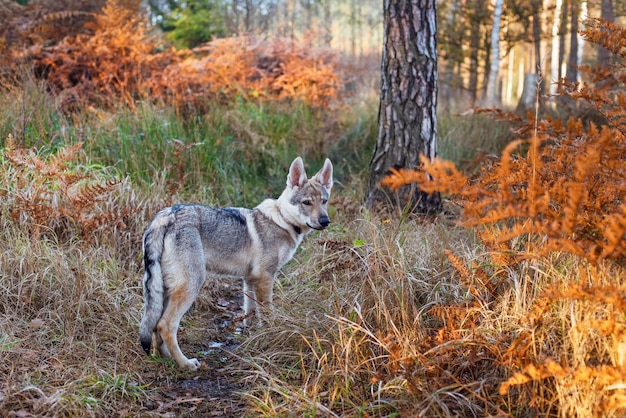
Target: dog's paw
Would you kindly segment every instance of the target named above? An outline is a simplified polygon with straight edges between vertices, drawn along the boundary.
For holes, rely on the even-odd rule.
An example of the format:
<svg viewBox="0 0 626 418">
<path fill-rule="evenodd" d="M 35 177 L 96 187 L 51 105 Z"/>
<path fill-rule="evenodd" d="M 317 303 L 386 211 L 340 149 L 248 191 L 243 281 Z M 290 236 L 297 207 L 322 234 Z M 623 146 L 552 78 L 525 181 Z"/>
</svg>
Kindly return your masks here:
<svg viewBox="0 0 626 418">
<path fill-rule="evenodd" d="M 187 359 L 187 361 L 183 364 L 181 364 L 181 367 L 189 369 L 193 371 L 195 371 L 199 369 L 201 365 L 201 363 L 195 358 L 191 358 L 193 359 Z"/>
</svg>

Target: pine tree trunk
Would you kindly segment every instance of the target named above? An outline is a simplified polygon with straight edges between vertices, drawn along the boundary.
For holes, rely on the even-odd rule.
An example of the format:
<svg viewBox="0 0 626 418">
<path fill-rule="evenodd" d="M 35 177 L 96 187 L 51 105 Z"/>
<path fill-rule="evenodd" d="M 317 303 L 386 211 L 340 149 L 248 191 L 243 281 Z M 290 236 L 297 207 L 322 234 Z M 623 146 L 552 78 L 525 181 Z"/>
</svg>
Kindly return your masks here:
<svg viewBox="0 0 626 418">
<path fill-rule="evenodd" d="M 539 95 L 543 94 L 542 70 L 541 66 L 542 64 L 541 41 L 541 12 L 543 4 L 543 0 L 533 0 L 532 5 L 533 9 L 532 20 L 532 24 L 533 40 L 535 52 L 535 63 L 536 67 L 535 70 L 539 83 L 537 86 Z"/>
<path fill-rule="evenodd" d="M 444 52 L 445 65 L 438 89 L 439 93 L 438 98 L 439 109 L 445 111 L 451 111 L 453 107 L 452 105 L 456 102 L 453 98 L 453 94 L 462 87 L 462 83 L 455 84 L 455 67 L 460 58 L 456 48 L 460 49 L 460 45 L 463 45 L 463 31 L 456 30 L 460 23 L 460 0 L 453 0 L 447 16 L 446 23 L 448 35 L 448 50 Z"/>
<path fill-rule="evenodd" d="M 370 165 L 370 173 L 367 204 L 370 208 L 391 207 L 421 212 L 434 212 L 440 209 L 440 194 L 427 195 L 414 186 L 408 186 L 397 193 L 384 188 L 379 185 L 380 180 L 389 173 L 389 168 L 416 168 L 419 164 L 420 153 L 431 159 L 437 154 L 436 141 L 437 124 L 436 115 L 437 79 L 436 19 L 436 0 L 426 0 L 419 2 L 404 0 L 384 0 L 384 38 L 378 139 Z"/>
<path fill-rule="evenodd" d="M 323 28 L 323 45 L 326 47 L 331 47 L 332 37 L 332 23 L 331 4 L 331 0 L 323 0 L 323 18 L 324 20 L 322 24 Z"/>
<path fill-rule="evenodd" d="M 551 76 L 549 86 L 551 96 L 557 93 L 557 86 L 556 82 L 560 79 L 559 74 L 560 63 L 559 58 L 559 43 L 560 41 L 559 32 L 562 4 L 562 0 L 556 0 L 554 14 L 554 18 L 552 23 L 551 56 L 551 61 L 550 68 Z"/>
</svg>

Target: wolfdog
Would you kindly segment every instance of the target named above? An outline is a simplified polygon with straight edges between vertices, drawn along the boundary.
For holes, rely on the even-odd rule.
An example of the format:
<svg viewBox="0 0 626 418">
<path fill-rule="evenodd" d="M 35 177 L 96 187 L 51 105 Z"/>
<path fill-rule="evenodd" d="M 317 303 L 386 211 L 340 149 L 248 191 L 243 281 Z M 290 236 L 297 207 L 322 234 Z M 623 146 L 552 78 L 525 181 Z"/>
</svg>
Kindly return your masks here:
<svg viewBox="0 0 626 418">
<path fill-rule="evenodd" d="M 168 207 L 157 213 L 143 236 L 143 247 L 145 271 L 143 281 L 144 309 L 139 331 L 141 346 L 150 355 L 153 339 L 162 356 L 173 358 L 180 367 L 197 370 L 201 363 L 195 358 L 189 359 L 180 350 L 177 339 L 177 331 L 182 317 L 195 300 L 207 276 L 243 278 L 244 310 L 244 326 L 248 325 L 249 318 L 253 312 L 261 321 L 261 308 L 271 308 L 274 278 L 281 267 L 290 260 L 305 236 L 313 230 L 323 230 L 331 224 L 327 210 L 328 201 L 333 183 L 333 166 L 328 158 L 315 176 L 308 180 L 302 159 L 298 156 L 290 165 L 286 187 L 278 199 L 267 199 L 254 208 L 217 208 L 193 204 Z"/>
</svg>

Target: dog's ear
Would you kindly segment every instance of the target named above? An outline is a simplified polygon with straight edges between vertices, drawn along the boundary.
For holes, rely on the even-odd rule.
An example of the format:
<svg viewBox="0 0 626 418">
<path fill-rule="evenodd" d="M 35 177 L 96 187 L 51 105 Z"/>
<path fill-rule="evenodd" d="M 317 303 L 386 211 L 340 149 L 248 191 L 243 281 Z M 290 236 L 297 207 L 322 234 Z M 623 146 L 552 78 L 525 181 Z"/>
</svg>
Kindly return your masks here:
<svg viewBox="0 0 626 418">
<path fill-rule="evenodd" d="M 325 188 L 330 191 L 333 185 L 333 167 L 331 161 L 327 158 L 323 166 L 320 170 L 315 176 L 320 183 Z"/>
<path fill-rule="evenodd" d="M 301 157 L 297 157 L 292 163 L 290 167 L 289 172 L 287 179 L 287 186 L 291 188 L 300 188 L 304 185 L 307 180 L 307 176 L 305 170 L 303 161 Z"/>
</svg>

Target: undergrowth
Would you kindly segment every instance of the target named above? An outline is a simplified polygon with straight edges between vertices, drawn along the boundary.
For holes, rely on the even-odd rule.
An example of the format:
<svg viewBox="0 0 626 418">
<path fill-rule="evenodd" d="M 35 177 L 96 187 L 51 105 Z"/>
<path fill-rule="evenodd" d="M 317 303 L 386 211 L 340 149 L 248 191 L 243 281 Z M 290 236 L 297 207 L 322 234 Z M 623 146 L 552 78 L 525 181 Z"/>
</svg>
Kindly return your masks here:
<svg viewBox="0 0 626 418">
<path fill-rule="evenodd" d="M 145 49 L 146 32 L 132 31 L 133 15 L 117 14 L 120 2 L 110 2 L 92 27 L 94 39 L 79 31 L 58 44 L 33 48 L 30 58 L 46 82 L 29 77 L 2 87 L 0 193 L 0 410 L 19 416 L 206 415 L 224 402 L 187 386 L 208 380 L 220 370 L 180 371 L 169 362 L 146 357 L 137 343 L 137 326 L 141 312 L 141 234 L 152 216 L 165 205 L 189 201 L 225 205 L 252 205 L 283 190 L 288 163 L 299 153 L 314 168 L 329 154 L 337 170 L 330 209 L 333 225 L 323 233 L 311 235 L 277 279 L 275 313 L 264 326 L 237 336 L 237 369 L 224 371 L 241 392 L 228 394 L 245 402 L 245 413 L 254 416 L 622 416 L 625 408 L 624 370 L 624 289 L 624 97 L 614 83 L 624 83 L 622 63 L 602 75 L 604 90 L 561 82 L 562 92 L 589 102 L 600 113 L 603 127 L 574 119 L 507 120 L 517 136 L 500 154 L 501 144 L 511 133 L 503 128 L 494 132 L 493 117 L 508 117 L 503 113 L 445 118 L 440 152 L 455 162 L 424 162 L 424 172 L 397 172 L 388 185 L 412 182 L 449 193 L 449 202 L 462 208 L 460 224 L 447 216 L 388 218 L 362 209 L 369 150 L 376 135 L 376 100 L 355 104 L 332 99 L 340 83 L 319 84 L 317 77 L 337 68 L 331 56 L 324 55 L 315 74 L 307 71 L 300 86 L 287 76 L 305 71 L 292 61 L 302 55 L 305 68 L 318 53 L 290 43 L 267 44 L 250 38 L 209 45 L 185 57 L 171 51 Z M 205 291 L 182 323 L 181 344 L 192 345 L 206 358 L 210 357 L 207 332 L 224 303 Z M 218 77 L 220 72 L 194 73 L 194 66 L 235 58 L 239 59 L 230 91 L 206 85 L 207 97 L 192 96 L 198 91 L 182 87 L 194 77 Z M 165 57 L 176 68 L 193 75 L 158 100 L 143 100 L 139 92 Z M 115 35 L 139 42 L 113 61 Z M 590 25 L 589 39 L 605 42 L 624 58 L 620 38 L 599 37 Z M 470 133 L 472 147 L 456 148 Z M 597 29 L 622 30 L 599 21 Z M 90 66 L 104 58 L 103 67 Z"/>
<path fill-rule="evenodd" d="M 621 58 L 608 69 L 582 68 L 590 80 L 606 82 L 595 86 L 560 81 L 560 93 L 586 102 L 599 113 L 605 125 L 600 126 L 571 117 L 565 122 L 553 119 L 522 121 L 516 132 L 522 137 L 506 146 L 500 159 L 484 166 L 477 175 L 470 177 L 459 171 L 454 163 L 442 160 L 428 161 L 425 157 L 419 170 L 396 170 L 382 182 L 393 189 L 414 182 L 427 192 L 439 191 L 448 194 L 462 209 L 461 225 L 474 228 L 483 244 L 491 253 L 491 266 L 470 264 L 449 250 L 446 254 L 464 282 L 470 281 L 470 290 L 478 308 L 503 301 L 519 304 L 500 290 L 529 276 L 534 278 L 519 289 L 532 295 L 514 315 L 520 327 L 513 332 L 500 333 L 502 344 L 497 351 L 496 363 L 509 369 L 510 377 L 499 385 L 499 395 L 506 397 L 514 404 L 531 405 L 542 414 L 565 416 L 618 416 L 626 411 L 626 393 L 624 389 L 624 331 L 625 288 L 623 266 L 626 259 L 626 186 L 624 122 L 626 118 L 624 64 L 626 60 L 621 28 L 600 20 L 592 20 L 584 33 L 586 37 L 601 44 Z"/>
</svg>

